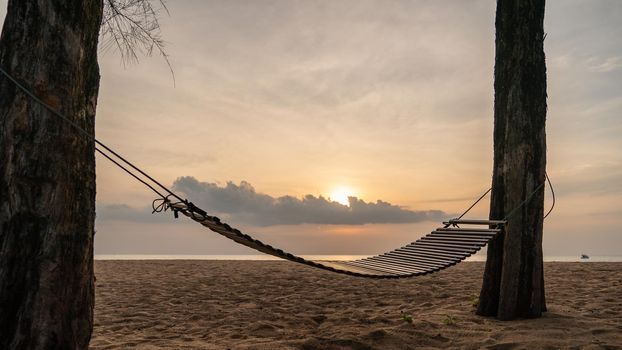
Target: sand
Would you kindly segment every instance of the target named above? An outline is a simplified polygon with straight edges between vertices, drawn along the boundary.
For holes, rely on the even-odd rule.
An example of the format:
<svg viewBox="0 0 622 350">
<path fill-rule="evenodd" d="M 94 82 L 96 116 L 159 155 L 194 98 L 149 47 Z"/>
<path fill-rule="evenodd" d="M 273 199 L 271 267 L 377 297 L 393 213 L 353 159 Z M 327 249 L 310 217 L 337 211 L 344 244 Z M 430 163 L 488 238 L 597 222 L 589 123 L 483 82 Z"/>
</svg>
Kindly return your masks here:
<svg viewBox="0 0 622 350">
<path fill-rule="evenodd" d="M 100 349 L 359 349 L 622 349 L 622 263 L 545 263 L 549 313 L 538 319 L 503 322 L 475 315 L 472 303 L 479 291 L 484 263 L 464 263 L 437 274 L 401 280 L 371 280 L 339 275 L 284 261 L 97 261 L 95 265 L 97 278 L 95 321 L 91 349 Z"/>
</svg>

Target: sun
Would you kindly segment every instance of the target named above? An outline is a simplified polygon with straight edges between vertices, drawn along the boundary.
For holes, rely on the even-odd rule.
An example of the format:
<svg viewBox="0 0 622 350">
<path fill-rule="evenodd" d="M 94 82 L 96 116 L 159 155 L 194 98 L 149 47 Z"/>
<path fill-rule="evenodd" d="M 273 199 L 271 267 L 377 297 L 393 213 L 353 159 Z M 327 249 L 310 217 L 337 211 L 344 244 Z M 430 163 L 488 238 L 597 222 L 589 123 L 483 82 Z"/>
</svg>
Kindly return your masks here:
<svg viewBox="0 0 622 350">
<path fill-rule="evenodd" d="M 330 200 L 341 204 L 347 206 L 349 206 L 349 197 L 354 196 L 354 192 L 351 188 L 343 186 L 338 186 L 340 187 L 335 187 L 330 193 L 329 198 Z"/>
</svg>

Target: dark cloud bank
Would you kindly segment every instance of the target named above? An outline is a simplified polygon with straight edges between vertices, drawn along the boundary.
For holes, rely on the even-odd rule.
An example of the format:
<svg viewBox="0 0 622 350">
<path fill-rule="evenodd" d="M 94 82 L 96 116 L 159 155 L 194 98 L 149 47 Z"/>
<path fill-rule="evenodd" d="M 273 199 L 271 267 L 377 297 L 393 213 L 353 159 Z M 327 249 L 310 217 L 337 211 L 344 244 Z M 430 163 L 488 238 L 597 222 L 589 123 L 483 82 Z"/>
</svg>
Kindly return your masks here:
<svg viewBox="0 0 622 350">
<path fill-rule="evenodd" d="M 349 197 L 350 206 L 346 206 L 320 196 L 307 195 L 302 198 L 298 198 L 291 196 L 284 196 L 276 198 L 266 194 L 258 193 L 250 183 L 243 181 L 238 185 L 232 182 L 228 182 L 222 187 L 215 183 L 201 182 L 190 176 L 178 178 L 173 185 L 174 190 L 183 193 L 197 205 L 213 215 L 221 216 L 225 220 L 237 223 L 260 226 L 307 224 L 340 224 L 349 225 L 394 223 L 412 223 L 430 220 L 438 220 L 448 217 L 444 212 L 437 210 L 416 211 L 410 210 L 379 200 L 374 203 L 366 202 L 355 197 Z M 153 221 L 154 217 L 146 210 L 141 211 L 124 205 L 106 205 L 98 209 L 98 218 L 104 220 Z"/>
<path fill-rule="evenodd" d="M 181 177 L 174 184 L 175 189 L 186 194 L 194 200 L 196 204 L 210 211 L 228 215 L 233 220 L 247 224 L 263 226 L 310 223 L 315 224 L 356 224 L 379 223 L 410 223 L 428 220 L 436 220 L 444 216 L 443 212 L 435 210 L 427 211 L 411 211 L 380 200 L 374 203 L 368 203 L 355 197 L 349 197 L 350 207 L 329 200 L 321 196 L 306 195 L 302 198 L 287 196 L 275 198 L 266 194 L 256 192 L 250 183 L 243 181 L 238 185 L 228 182 L 222 187 L 214 183 L 200 182 L 193 177 Z"/>
</svg>

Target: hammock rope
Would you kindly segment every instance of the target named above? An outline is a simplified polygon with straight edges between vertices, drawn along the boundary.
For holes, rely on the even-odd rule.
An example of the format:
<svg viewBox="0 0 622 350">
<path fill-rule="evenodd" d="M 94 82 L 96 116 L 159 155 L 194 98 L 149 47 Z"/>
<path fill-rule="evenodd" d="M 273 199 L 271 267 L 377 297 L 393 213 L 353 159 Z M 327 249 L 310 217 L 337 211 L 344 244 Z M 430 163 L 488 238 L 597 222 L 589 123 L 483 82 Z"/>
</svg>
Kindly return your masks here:
<svg viewBox="0 0 622 350">
<path fill-rule="evenodd" d="M 510 211 L 503 220 L 467 220 L 461 219 L 482 200 L 493 188 L 486 191 L 457 218 L 442 222 L 444 226 L 405 246 L 385 253 L 367 258 L 347 261 L 315 261 L 302 258 L 262 242 L 221 221 L 218 217 L 209 215 L 202 209 L 180 196 L 103 143 L 75 122 L 47 104 L 1 67 L 0 72 L 22 92 L 51 113 L 70 125 L 89 141 L 93 142 L 94 150 L 159 196 L 152 203 L 153 214 L 171 210 L 176 218 L 181 213 L 209 229 L 238 243 L 269 255 L 326 270 L 355 276 L 375 278 L 399 278 L 417 276 L 435 272 L 457 264 L 478 251 L 503 231 L 508 219 L 528 202 L 548 182 L 552 195 L 552 205 L 544 218 L 551 213 L 555 204 L 555 196 L 551 182 L 546 172 L 544 180 L 522 202 Z M 458 225 L 465 225 L 469 228 L 462 228 Z"/>
</svg>

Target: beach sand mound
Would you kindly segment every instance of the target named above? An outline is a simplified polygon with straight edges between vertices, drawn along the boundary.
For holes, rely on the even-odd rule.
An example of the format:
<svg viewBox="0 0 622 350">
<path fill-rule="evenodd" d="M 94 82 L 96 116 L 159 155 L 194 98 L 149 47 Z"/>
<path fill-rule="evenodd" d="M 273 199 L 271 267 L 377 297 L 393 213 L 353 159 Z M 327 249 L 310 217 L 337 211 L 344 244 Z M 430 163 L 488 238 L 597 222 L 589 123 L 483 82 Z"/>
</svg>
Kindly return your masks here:
<svg viewBox="0 0 622 350">
<path fill-rule="evenodd" d="M 548 311 L 543 318 L 507 322 L 476 316 L 474 311 L 483 273 L 483 263 L 464 263 L 436 274 L 401 280 L 371 280 L 340 275 L 284 261 L 96 261 L 96 305 L 92 349 L 284 349 L 325 350 L 415 349 L 622 349 L 622 263 L 545 263 Z"/>
</svg>

